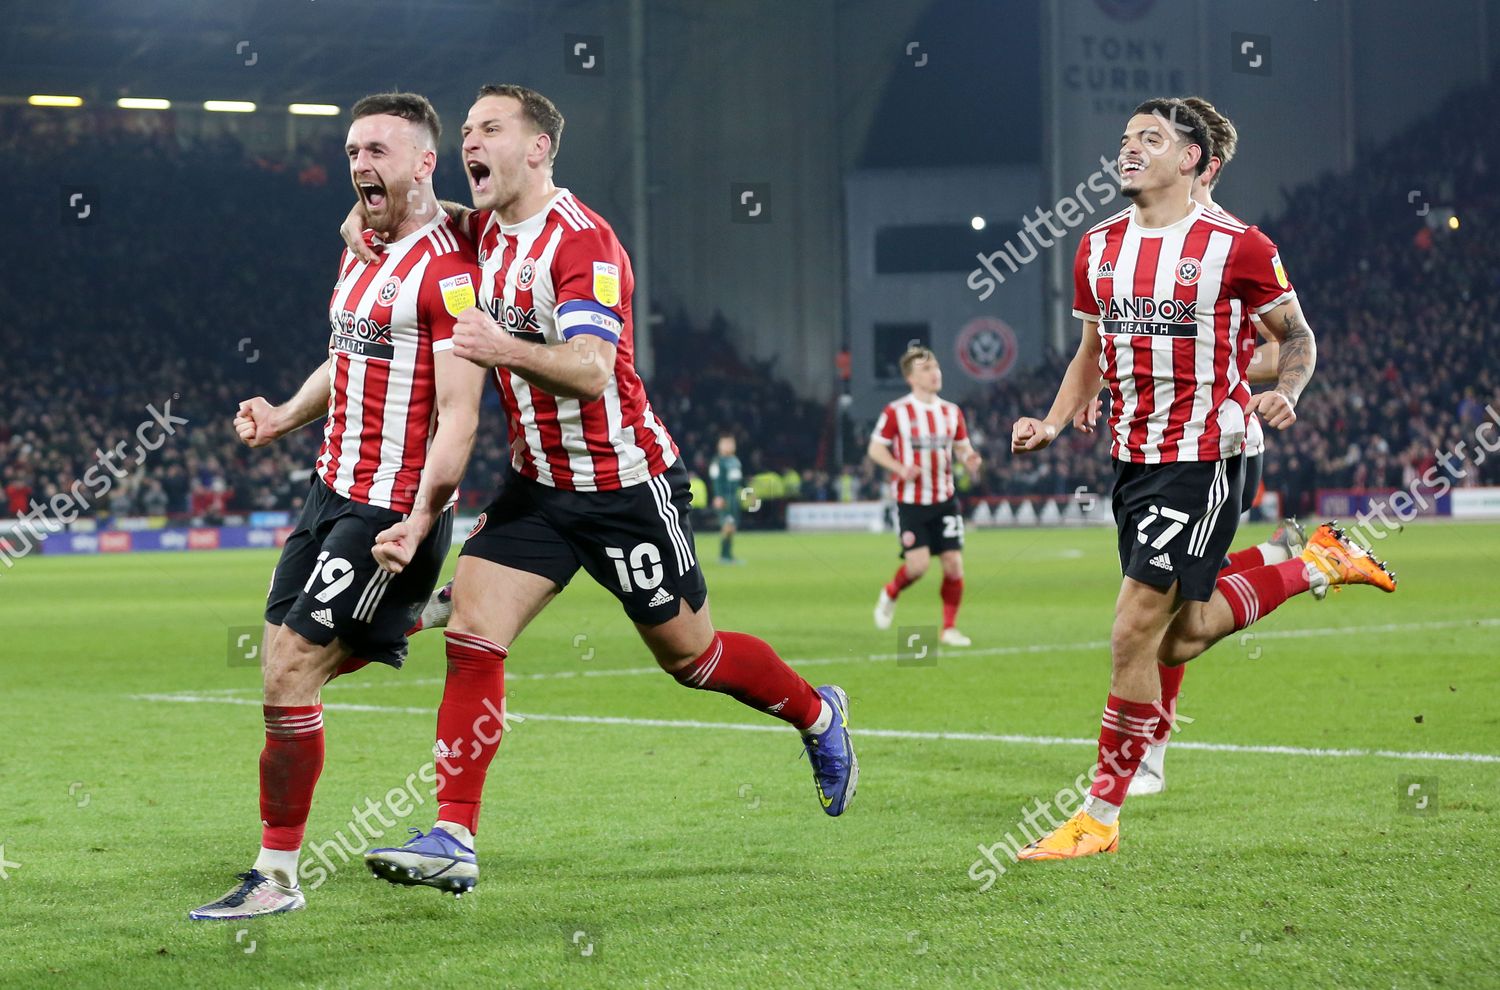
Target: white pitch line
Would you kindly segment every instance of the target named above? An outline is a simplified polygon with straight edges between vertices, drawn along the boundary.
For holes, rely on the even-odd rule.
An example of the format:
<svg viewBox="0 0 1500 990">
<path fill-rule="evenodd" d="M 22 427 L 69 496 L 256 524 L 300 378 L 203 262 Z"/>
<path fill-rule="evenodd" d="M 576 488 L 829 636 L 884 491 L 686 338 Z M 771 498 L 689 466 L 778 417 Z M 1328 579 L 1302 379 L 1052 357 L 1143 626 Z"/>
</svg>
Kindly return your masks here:
<svg viewBox="0 0 1500 990">
<path fill-rule="evenodd" d="M 1174 740 L 1171 748 L 1216 752 L 1331 758 L 1375 757 L 1394 759 L 1500 764 L 1500 755 L 1472 753 L 1416 752 L 1361 749 L 1312 748 L 1274 745 L 1251 745 Z M 697 729 L 787 733 L 787 727 L 779 724 L 758 724 L 636 718 L 607 716 L 512 713 L 518 721 L 567 723 L 612 726 Z M 1099 741 L 1087 738 L 965 732 L 944 732 L 862 728 L 855 731 L 856 737 L 933 741 L 987 742 L 1017 745 L 1095 747 Z M 260 701 L 186 693 L 131 695 L 132 700 L 174 703 L 214 703 L 258 706 Z M 339 703 L 327 703 L 323 710 L 435 716 L 435 708 L 385 706 Z"/>
<path fill-rule="evenodd" d="M 1500 618 L 1474 619 L 1343 627 L 1322 627 L 1242 633 L 1249 641 L 1316 638 L 1344 635 L 1357 636 L 1404 632 L 1500 627 Z M 954 650 L 937 649 L 935 657 L 950 659 L 1076 652 L 1108 649 L 1109 639 L 1100 639 L 1073 643 L 1016 645 Z M 661 673 L 658 666 L 532 672 L 506 672 L 506 682 L 649 675 Z M 902 653 L 875 653 L 861 655 L 791 659 L 785 661 L 794 668 L 880 662 L 901 659 Z M 411 678 L 396 682 L 335 680 L 325 690 L 387 689 L 443 685 L 444 678 Z M 260 687 L 197 690 L 194 694 L 259 694 Z"/>
</svg>

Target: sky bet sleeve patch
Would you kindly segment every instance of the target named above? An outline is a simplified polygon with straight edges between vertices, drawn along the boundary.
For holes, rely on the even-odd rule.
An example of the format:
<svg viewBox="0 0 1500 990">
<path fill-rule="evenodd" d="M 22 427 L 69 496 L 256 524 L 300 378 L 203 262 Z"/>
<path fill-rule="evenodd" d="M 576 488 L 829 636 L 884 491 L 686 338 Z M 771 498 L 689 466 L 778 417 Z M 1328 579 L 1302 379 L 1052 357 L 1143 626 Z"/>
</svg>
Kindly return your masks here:
<svg viewBox="0 0 1500 990">
<path fill-rule="evenodd" d="M 439 280 L 439 285 L 446 310 L 451 315 L 455 317 L 465 310 L 476 306 L 476 297 L 472 279 L 469 273 L 462 273 Z"/>
<path fill-rule="evenodd" d="M 598 302 L 607 307 L 614 307 L 620 302 L 619 267 L 609 262 L 595 261 L 593 265 L 593 295 Z"/>
</svg>

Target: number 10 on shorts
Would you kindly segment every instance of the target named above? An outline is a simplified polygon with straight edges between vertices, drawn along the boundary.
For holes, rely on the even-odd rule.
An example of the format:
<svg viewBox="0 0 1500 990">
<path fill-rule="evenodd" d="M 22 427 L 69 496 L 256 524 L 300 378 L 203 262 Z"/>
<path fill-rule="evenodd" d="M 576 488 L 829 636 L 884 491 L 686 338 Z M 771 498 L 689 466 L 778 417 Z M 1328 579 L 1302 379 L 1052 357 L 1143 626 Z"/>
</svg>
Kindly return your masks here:
<svg viewBox="0 0 1500 990">
<path fill-rule="evenodd" d="M 650 543 L 640 543 L 630 551 L 628 559 L 624 550 L 616 547 L 604 547 L 605 553 L 614 563 L 621 590 L 627 593 L 637 589 L 650 591 L 660 585 L 664 577 L 661 553 L 655 545 Z"/>
<path fill-rule="evenodd" d="M 1153 523 L 1163 518 L 1169 521 L 1155 539 L 1150 542 L 1152 549 L 1162 549 L 1179 533 L 1183 530 L 1190 518 L 1189 514 L 1169 507 L 1160 507 L 1153 505 L 1149 509 L 1147 514 L 1138 525 L 1138 543 L 1146 543 L 1148 539 L 1147 530 Z"/>
</svg>

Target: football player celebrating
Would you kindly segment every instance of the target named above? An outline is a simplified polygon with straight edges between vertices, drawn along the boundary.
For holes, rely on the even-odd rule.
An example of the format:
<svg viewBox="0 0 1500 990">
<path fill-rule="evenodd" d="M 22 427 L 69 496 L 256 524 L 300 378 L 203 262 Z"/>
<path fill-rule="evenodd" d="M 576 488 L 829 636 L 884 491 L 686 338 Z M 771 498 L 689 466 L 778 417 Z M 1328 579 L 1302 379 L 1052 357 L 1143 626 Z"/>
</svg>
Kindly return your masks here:
<svg viewBox="0 0 1500 990">
<path fill-rule="evenodd" d="M 1132 796 L 1155 794 L 1165 789 L 1164 759 L 1176 718 L 1177 702 L 1187 665 L 1158 664 L 1161 683 L 1160 725 L 1127 792 Z M 1208 209 L 1215 210 L 1242 224 L 1241 220 L 1214 201 L 1213 192 L 1237 150 L 1238 133 L 1232 122 L 1206 99 L 1189 96 L 1183 101 L 1205 119 L 1212 148 L 1208 166 L 1193 184 L 1193 198 Z M 1295 519 L 1284 520 L 1267 541 L 1228 554 L 1219 573 L 1224 576 L 1267 564 L 1279 563 L 1301 555 L 1310 542 Z M 1259 491 L 1263 474 L 1265 435 L 1258 415 L 1249 415 L 1244 452 L 1245 476 L 1241 504 L 1242 514 L 1250 509 Z M 1271 339 L 1256 346 L 1246 374 L 1252 385 L 1274 384 L 1277 380 L 1278 343 Z M 1337 529 L 1327 522 L 1315 530 L 1310 545 L 1317 549 L 1339 538 Z M 1244 318 L 1252 322 L 1257 335 L 1266 336 L 1259 318 L 1247 313 Z M 1320 585 L 1312 589 L 1313 598 L 1324 599 L 1327 589 Z M 1382 585 L 1386 577 L 1373 569 L 1369 575 Z M 1248 341 L 1258 337 L 1247 334 Z"/>
<path fill-rule="evenodd" d="M 926 573 L 934 553 L 939 556 L 943 577 L 940 589 L 943 619 L 939 642 L 951 646 L 970 646 L 972 641 L 955 627 L 963 592 L 963 518 L 956 498 L 953 467 L 955 454 L 973 476 L 983 461 L 970 442 L 963 413 L 959 405 L 939 398 L 943 373 L 934 353 L 926 347 L 913 345 L 901 357 L 899 367 L 911 393 L 886 405 L 877 421 L 867 451 L 869 458 L 890 473 L 890 496 L 896 501 L 903 563 L 879 593 L 873 615 L 877 629 L 888 629 L 893 622 L 896 600 L 904 589 Z"/>
<path fill-rule="evenodd" d="M 634 367 L 631 262 L 607 221 L 551 180 L 564 120 L 550 99 L 517 84 L 482 88 L 464 123 L 462 150 L 476 209 L 458 209 L 463 227 L 479 248 L 482 306 L 459 317 L 454 353 L 492 370 L 507 417 L 512 466 L 461 550 L 446 631 L 447 677 L 438 717 L 437 824 L 401 847 L 370 850 L 365 859 L 375 874 L 399 884 L 432 886 L 460 894 L 479 878 L 474 846 L 485 776 L 501 739 L 505 663 L 514 640 L 581 568 L 615 596 L 662 668 L 686 688 L 719 692 L 788 724 L 801 734 L 822 808 L 829 816 L 842 814 L 855 793 L 859 770 L 847 729 L 848 698 L 838 686 L 811 687 L 762 640 L 744 633 L 717 630 L 710 619 L 705 581 L 694 550 L 687 471 L 666 428 L 654 412 Z M 351 250 L 370 252 L 359 236 L 358 206 L 343 229 Z"/>
<path fill-rule="evenodd" d="M 265 745 L 260 758 L 261 851 L 253 866 L 225 896 L 190 912 L 194 920 L 237 919 L 304 908 L 297 867 L 313 794 L 325 758 L 320 688 L 332 677 L 376 660 L 400 668 L 407 651 L 406 630 L 431 594 L 451 542 L 453 500 L 473 444 L 485 372 L 453 352 L 456 317 L 475 304 L 478 273 L 475 256 L 439 206 L 431 185 L 441 124 L 429 101 L 419 95 L 398 93 L 366 97 L 354 105 L 346 148 L 352 182 L 373 228 L 388 245 L 380 258 L 366 261 L 344 251 L 330 306 L 329 357 L 289 402 L 273 407 L 261 396 L 242 402 L 234 423 L 241 441 L 254 448 L 323 418 L 324 437 L 305 506 L 275 569 L 265 611 L 263 654 Z"/>
<path fill-rule="evenodd" d="M 1174 666 L 1196 657 L 1225 636 L 1258 620 L 1295 595 L 1337 583 L 1371 583 L 1385 569 L 1344 539 L 1335 539 L 1313 559 L 1298 558 L 1221 577 L 1218 573 L 1237 527 L 1243 480 L 1243 447 L 1248 413 L 1259 413 L 1272 428 L 1286 429 L 1296 421 L 1295 406 L 1317 363 L 1314 339 L 1274 246 L 1265 235 L 1193 200 L 1192 187 L 1208 166 L 1212 145 L 1204 119 L 1180 99 L 1152 99 L 1136 108 L 1121 137 L 1119 160 L 1121 189 L 1133 205 L 1087 231 L 1075 257 L 1075 314 L 1082 322 L 1082 340 L 1045 419 L 1021 418 L 1013 428 L 1012 451 L 1023 455 L 1045 448 L 1094 397 L 1102 377 L 1110 392 L 1109 421 L 1118 473 L 1112 498 L 1123 578 L 1111 638 L 1112 671 L 1089 798 L 1072 819 L 1017 854 L 1021 860 L 1051 860 L 1115 852 L 1119 841 L 1118 817 L 1131 780 L 1159 725 L 1159 660 Z M 1280 349 L 1276 387 L 1252 397 L 1245 376 L 1251 351 L 1246 313 L 1257 314 Z"/>
</svg>

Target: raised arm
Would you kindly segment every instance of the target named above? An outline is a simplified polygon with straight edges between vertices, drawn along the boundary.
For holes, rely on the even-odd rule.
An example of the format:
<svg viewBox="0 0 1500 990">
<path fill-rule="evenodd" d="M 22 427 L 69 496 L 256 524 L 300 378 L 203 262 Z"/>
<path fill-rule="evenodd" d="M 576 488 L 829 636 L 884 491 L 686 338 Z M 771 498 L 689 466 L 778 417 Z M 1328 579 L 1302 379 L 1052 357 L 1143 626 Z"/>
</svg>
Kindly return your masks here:
<svg viewBox="0 0 1500 990">
<path fill-rule="evenodd" d="M 1014 424 L 1012 437 L 1012 453 L 1025 453 L 1045 448 L 1095 397 L 1103 381 L 1098 366 L 1102 347 L 1098 332 L 1098 320 L 1083 320 L 1082 337 L 1078 348 L 1066 371 L 1051 408 L 1043 420 L 1023 416 Z"/>
<path fill-rule="evenodd" d="M 264 446 L 310 423 L 324 418 L 327 414 L 331 390 L 330 379 L 330 363 L 332 359 L 328 357 L 305 381 L 295 395 L 280 405 L 274 407 L 261 395 L 240 402 L 234 422 L 235 429 L 241 440 L 252 448 Z"/>
<path fill-rule="evenodd" d="M 364 232 L 368 227 L 367 219 L 362 202 L 357 200 L 346 217 L 340 228 L 341 237 L 352 254 L 362 262 L 373 263 L 379 259 L 379 253 L 364 240 Z M 468 231 L 468 216 L 473 212 L 472 208 L 450 201 L 439 201 L 439 205 L 455 223 L 461 231 Z"/>
<path fill-rule="evenodd" d="M 1316 365 L 1317 351 L 1315 338 L 1303 315 L 1298 299 L 1294 295 L 1260 316 L 1265 331 L 1279 347 L 1274 389 L 1253 395 L 1248 412 L 1259 413 L 1267 424 L 1278 429 L 1286 429 L 1296 421 L 1295 408 L 1301 394 L 1313 375 Z"/>
<path fill-rule="evenodd" d="M 454 329 L 454 353 L 485 368 L 505 367 L 519 375 L 531 384 L 553 395 L 587 402 L 600 398 L 613 372 L 617 347 L 612 342 L 589 333 L 579 334 L 554 347 L 519 339 L 502 328 L 478 306 L 460 313 Z"/>
</svg>

